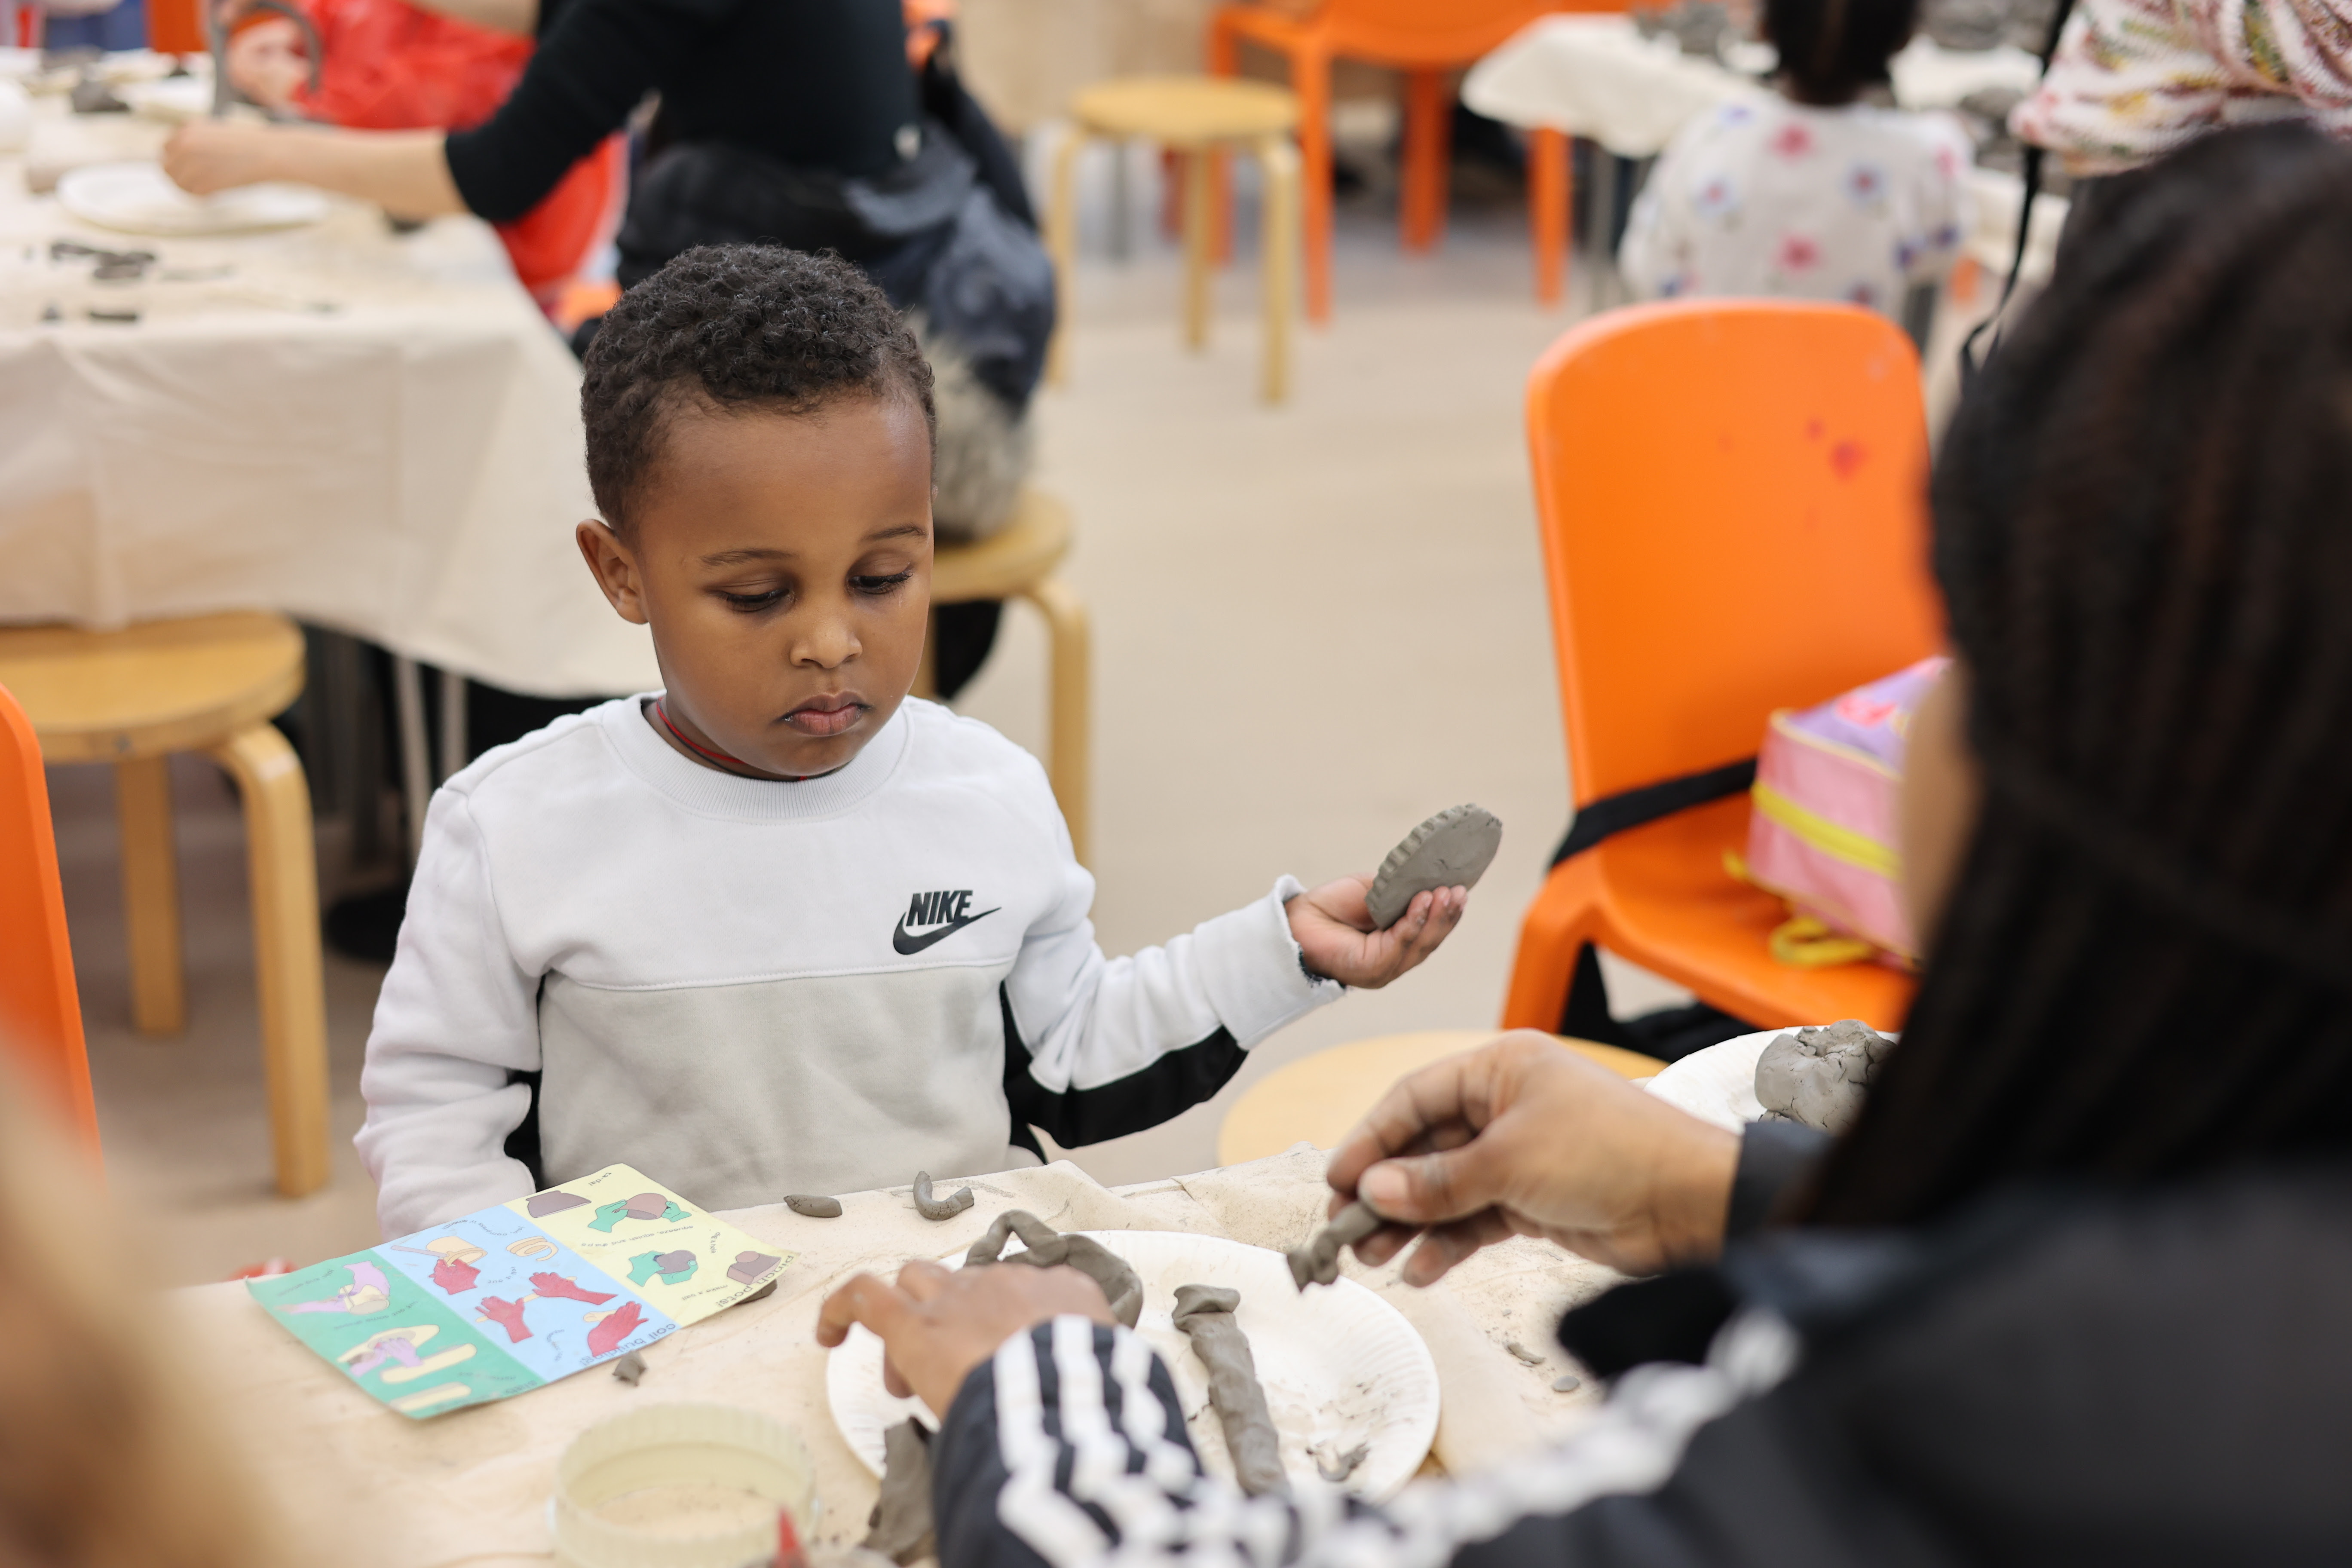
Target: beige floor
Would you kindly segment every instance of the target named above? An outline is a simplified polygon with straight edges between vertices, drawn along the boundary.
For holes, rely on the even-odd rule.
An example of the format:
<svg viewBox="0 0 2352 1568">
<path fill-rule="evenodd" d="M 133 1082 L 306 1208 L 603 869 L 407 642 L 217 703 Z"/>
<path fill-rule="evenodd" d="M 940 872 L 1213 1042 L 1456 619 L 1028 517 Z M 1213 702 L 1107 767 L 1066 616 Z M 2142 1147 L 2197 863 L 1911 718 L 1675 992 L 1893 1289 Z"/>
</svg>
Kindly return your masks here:
<svg viewBox="0 0 2352 1568">
<path fill-rule="evenodd" d="M 1564 823 L 1566 784 L 1550 648 L 1519 421 L 1527 367 L 1570 318 L 1533 303 L 1518 215 L 1509 206 L 1459 216 L 1444 252 L 1430 258 L 1400 258 L 1387 220 L 1367 212 L 1343 225 L 1335 322 L 1302 341 L 1294 402 L 1276 410 L 1255 403 L 1254 269 L 1225 277 L 1217 341 L 1197 358 L 1177 345 L 1173 259 L 1150 237 L 1123 264 L 1097 255 L 1081 270 L 1071 383 L 1042 397 L 1042 482 L 1073 504 L 1082 533 L 1068 571 L 1096 617 L 1097 928 L 1107 951 L 1130 952 L 1259 895 L 1286 869 L 1308 881 L 1373 868 L 1394 838 L 1433 809 L 1474 799 L 1507 822 L 1505 848 L 1447 948 L 1388 991 L 1353 995 L 1265 1042 L 1219 1099 L 1150 1132 L 1076 1152 L 1080 1164 L 1111 1183 L 1211 1165 L 1223 1107 L 1269 1068 L 1333 1042 L 1404 1029 L 1487 1025 L 1497 1016 L 1519 916 Z M 270 1196 L 246 932 L 241 837 L 228 791 L 207 764 L 184 760 L 177 777 L 194 1025 L 184 1038 L 145 1041 L 129 1030 L 109 783 L 100 769 L 53 769 L 52 788 L 109 1163 L 117 1194 L 152 1211 L 175 1280 L 208 1279 L 273 1255 L 305 1262 L 376 1240 L 370 1188 L 346 1142 L 361 1116 L 355 1084 L 379 973 L 329 956 L 339 1162 L 332 1187 L 297 1204 Z M 997 658 L 959 705 L 1034 747 L 1043 740 L 1041 629 L 1016 610 Z M 1674 994 L 1639 979 L 1619 1000 L 1651 1004 Z"/>
</svg>

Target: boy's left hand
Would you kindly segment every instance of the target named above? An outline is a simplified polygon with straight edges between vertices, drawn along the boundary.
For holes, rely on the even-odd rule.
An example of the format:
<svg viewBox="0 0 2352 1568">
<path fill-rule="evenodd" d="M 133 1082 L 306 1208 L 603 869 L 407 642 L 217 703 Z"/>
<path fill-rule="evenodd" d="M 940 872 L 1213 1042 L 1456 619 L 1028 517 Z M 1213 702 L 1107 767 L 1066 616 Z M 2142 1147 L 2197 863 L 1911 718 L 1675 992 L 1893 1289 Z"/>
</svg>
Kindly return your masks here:
<svg viewBox="0 0 2352 1568">
<path fill-rule="evenodd" d="M 1290 929 L 1308 968 L 1319 974 L 1360 989 L 1378 989 L 1423 962 L 1457 924 L 1466 906 L 1467 889 L 1457 886 L 1417 894 L 1393 926 L 1375 931 L 1366 900 L 1373 879 L 1359 874 L 1340 879 L 1291 898 L 1286 908 Z"/>
</svg>

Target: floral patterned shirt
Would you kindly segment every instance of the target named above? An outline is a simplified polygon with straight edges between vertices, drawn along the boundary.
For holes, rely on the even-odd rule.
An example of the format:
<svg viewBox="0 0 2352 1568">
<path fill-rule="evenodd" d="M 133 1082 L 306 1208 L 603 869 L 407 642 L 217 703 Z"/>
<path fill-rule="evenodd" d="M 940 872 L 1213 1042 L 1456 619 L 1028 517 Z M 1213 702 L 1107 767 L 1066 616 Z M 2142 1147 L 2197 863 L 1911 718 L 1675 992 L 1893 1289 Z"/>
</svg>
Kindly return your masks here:
<svg viewBox="0 0 2352 1568">
<path fill-rule="evenodd" d="M 1965 131 L 1951 118 L 1858 105 L 1828 109 L 1761 97 L 1727 103 L 1685 126 L 1658 160 L 1633 210 L 1618 258 L 1622 274 L 1634 297 L 1778 296 L 1852 301 L 1897 317 L 1911 285 L 1939 282 L 1958 257 L 1968 221 L 1966 175 L 1973 150 Z"/>
</svg>

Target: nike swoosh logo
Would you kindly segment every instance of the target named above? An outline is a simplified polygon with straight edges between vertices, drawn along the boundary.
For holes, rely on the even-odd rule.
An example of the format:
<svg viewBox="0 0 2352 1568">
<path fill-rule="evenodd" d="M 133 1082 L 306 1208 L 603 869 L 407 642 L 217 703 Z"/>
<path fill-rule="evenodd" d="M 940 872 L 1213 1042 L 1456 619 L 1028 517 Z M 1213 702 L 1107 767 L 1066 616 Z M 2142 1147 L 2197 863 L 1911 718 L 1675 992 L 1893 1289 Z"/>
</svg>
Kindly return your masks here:
<svg viewBox="0 0 2352 1568">
<path fill-rule="evenodd" d="M 910 955 L 921 952 L 963 928 L 1000 910 L 1001 907 L 956 919 L 937 930 L 919 935 L 911 935 L 906 931 L 905 916 L 900 917 L 894 931 L 892 942 L 896 952 L 903 955 Z"/>
</svg>

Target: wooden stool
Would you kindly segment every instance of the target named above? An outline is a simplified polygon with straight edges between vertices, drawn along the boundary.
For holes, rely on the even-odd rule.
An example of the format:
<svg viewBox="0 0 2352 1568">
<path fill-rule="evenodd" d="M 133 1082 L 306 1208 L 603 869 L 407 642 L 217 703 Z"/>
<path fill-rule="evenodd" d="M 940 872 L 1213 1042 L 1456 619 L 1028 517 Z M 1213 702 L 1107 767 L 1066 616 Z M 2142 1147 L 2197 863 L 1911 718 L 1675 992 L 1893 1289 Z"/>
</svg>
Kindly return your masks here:
<svg viewBox="0 0 2352 1568">
<path fill-rule="evenodd" d="M 1230 1165 L 1278 1153 L 1303 1140 L 1325 1150 L 1334 1147 L 1396 1082 L 1424 1067 L 1492 1040 L 1499 1030 L 1429 1031 L 1379 1037 L 1328 1048 L 1274 1071 L 1242 1095 L 1226 1115 L 1218 1131 L 1218 1164 Z M 1654 1076 L 1667 1064 L 1644 1055 L 1593 1042 L 1564 1037 L 1561 1043 L 1630 1079 Z"/>
<path fill-rule="evenodd" d="M 1059 501 L 1034 490 L 1023 492 L 1013 520 L 1003 531 L 973 544 L 939 543 L 932 565 L 931 600 L 936 605 L 1024 597 L 1041 612 L 1048 626 L 1050 659 L 1048 774 L 1081 864 L 1087 859 L 1089 829 L 1089 629 L 1086 608 L 1075 591 L 1053 573 L 1071 547 L 1072 525 L 1067 509 Z M 916 692 L 928 696 L 934 690 L 930 647 L 927 644 Z"/>
<path fill-rule="evenodd" d="M 0 679 L 30 718 L 47 763 L 110 762 L 115 769 L 134 1022 L 144 1034 L 170 1034 L 186 1026 L 186 1004 L 168 764 L 171 752 L 203 751 L 233 775 L 241 795 L 247 831 L 260 1019 L 278 1192 L 289 1198 L 313 1192 L 328 1181 L 328 1079 L 317 879 L 309 791 L 299 758 L 269 721 L 299 695 L 304 679 L 304 643 L 299 628 L 280 615 L 244 612 L 142 624 L 116 633 L 49 626 L 0 628 Z"/>
<path fill-rule="evenodd" d="M 1184 167 L 1185 342 L 1195 351 L 1206 346 L 1211 311 L 1209 291 L 1217 216 L 1214 207 L 1218 162 L 1230 150 L 1254 151 L 1264 174 L 1262 268 L 1265 332 L 1262 395 L 1268 404 L 1283 402 L 1287 391 L 1289 330 L 1298 258 L 1298 155 L 1290 137 L 1298 117 L 1297 99 L 1282 89 L 1260 82 L 1171 75 L 1107 80 L 1078 94 L 1072 103 L 1073 132 L 1056 155 L 1046 234 L 1059 288 L 1055 330 L 1049 353 L 1046 378 L 1056 384 L 1065 379 L 1076 255 L 1076 160 L 1090 139 L 1149 140 L 1181 154 Z"/>
</svg>

